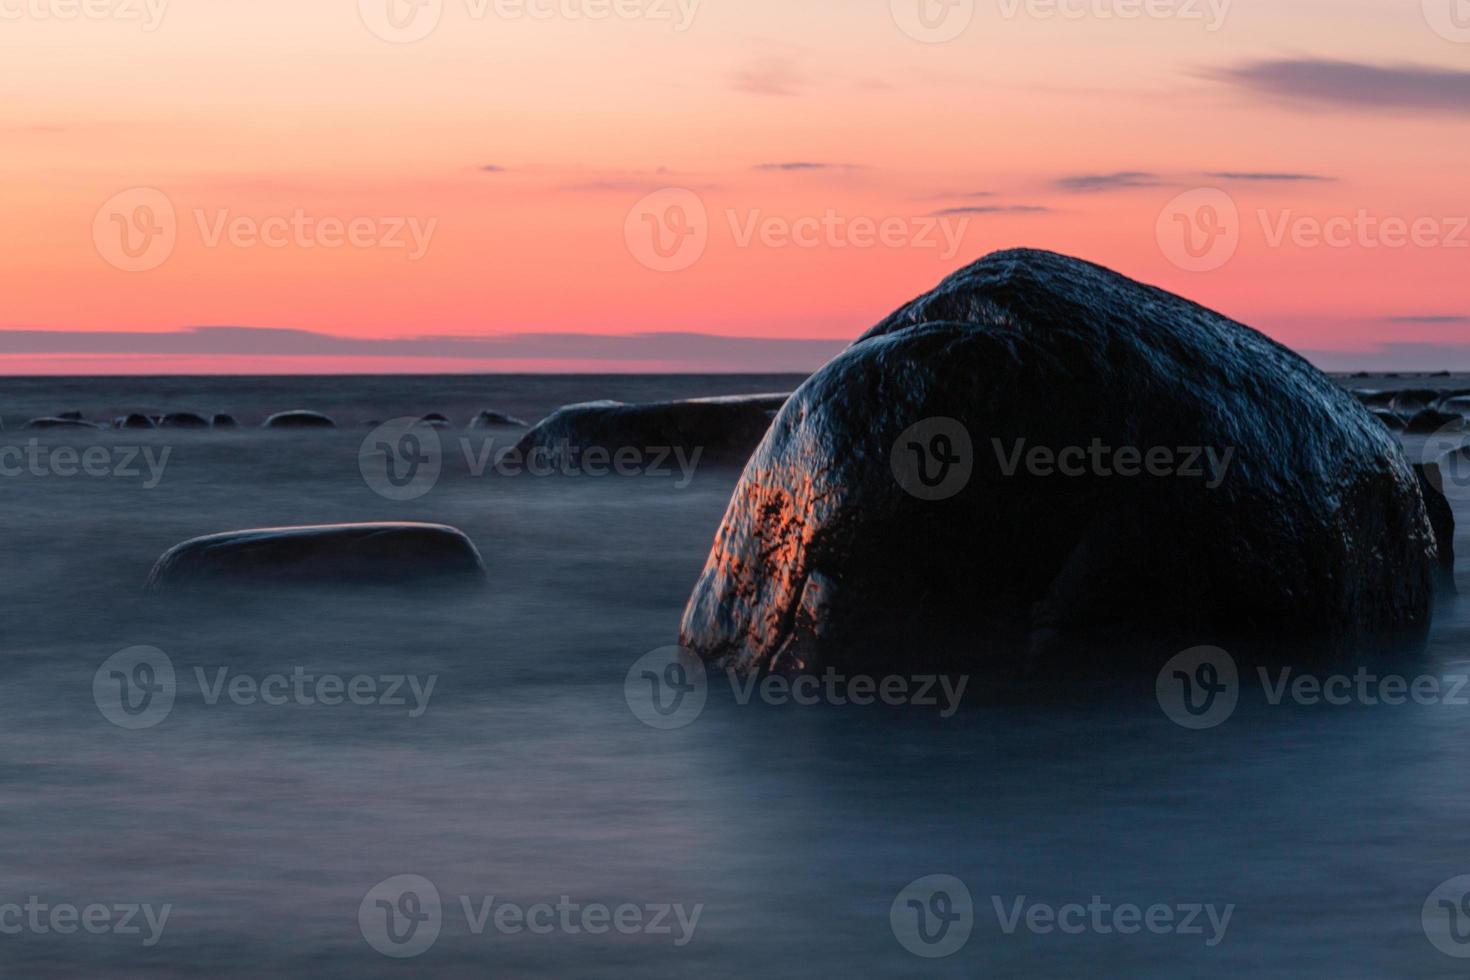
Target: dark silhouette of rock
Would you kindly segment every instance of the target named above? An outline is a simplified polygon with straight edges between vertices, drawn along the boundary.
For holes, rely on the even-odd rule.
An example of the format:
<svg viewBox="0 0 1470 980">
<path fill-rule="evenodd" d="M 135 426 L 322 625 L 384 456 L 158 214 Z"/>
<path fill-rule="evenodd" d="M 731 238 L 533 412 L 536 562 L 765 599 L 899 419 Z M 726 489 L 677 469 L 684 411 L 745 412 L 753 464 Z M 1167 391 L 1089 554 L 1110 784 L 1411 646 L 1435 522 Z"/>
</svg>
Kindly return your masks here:
<svg viewBox="0 0 1470 980">
<path fill-rule="evenodd" d="M 640 404 L 601 401 L 563 407 L 528 431 L 511 451 L 526 460 L 533 451 L 552 459 L 577 465 L 580 454 L 591 447 L 612 453 L 623 447 L 644 450 L 659 447 L 678 448 L 691 455 L 698 450 L 701 463 L 743 464 L 764 435 L 774 415 L 789 398 L 787 394 L 762 394 Z"/>
<path fill-rule="evenodd" d="M 43 417 L 29 420 L 23 428 L 31 430 L 74 429 L 96 429 L 101 428 L 97 424 L 78 419 L 55 417 Z"/>
<path fill-rule="evenodd" d="M 1457 393 L 1443 398 L 1437 407 L 1439 411 L 1446 413 L 1455 413 L 1463 416 L 1470 413 L 1470 395 L 1461 394 Z"/>
<path fill-rule="evenodd" d="M 436 429 L 442 429 L 449 428 L 451 424 L 450 420 L 445 416 L 439 413 L 431 413 L 422 417 L 420 421 Z"/>
<path fill-rule="evenodd" d="M 1365 406 L 1386 409 L 1390 408 L 1397 392 L 1367 389 L 1359 389 L 1352 392 L 1354 396 Z"/>
<path fill-rule="evenodd" d="M 82 421 L 85 417 L 81 411 L 69 411 L 67 412 L 59 413 L 56 417 L 63 420 L 70 421 Z"/>
<path fill-rule="evenodd" d="M 159 423 L 159 428 L 200 429 L 209 428 L 210 422 L 201 416 L 193 413 L 183 412 L 164 414 Z"/>
<path fill-rule="evenodd" d="M 235 429 L 239 427 L 239 422 L 235 417 L 229 414 L 219 413 L 213 416 L 211 423 L 212 427 L 218 429 Z"/>
<path fill-rule="evenodd" d="M 1456 431 L 1464 427 L 1464 420 L 1460 415 L 1441 412 L 1433 409 L 1423 409 L 1409 418 L 1406 427 L 1406 431 L 1411 434 L 1430 434 L 1447 428 Z"/>
<path fill-rule="evenodd" d="M 743 473 L 682 619 L 681 642 L 705 658 L 744 673 L 836 669 L 884 674 L 918 670 L 1021 672 L 1039 665 L 1063 670 L 1112 669 L 1132 660 L 1152 671 L 1185 645 L 1230 641 L 1260 657 L 1329 656 L 1381 641 L 1420 642 L 1432 613 L 1437 552 L 1419 483 L 1396 438 L 1345 391 L 1302 358 L 1253 330 L 1179 297 L 1086 262 L 1046 252 L 1021 250 L 991 254 L 895 312 L 807 381 L 781 411 Z M 1040 464 L 1032 451 L 1113 448 L 1085 462 L 1075 477 Z M 1172 475 L 1122 475 L 1127 450 L 1172 452 Z M 1189 446 L 1232 460 L 1213 480 L 1204 464 L 1188 475 Z"/>
<path fill-rule="evenodd" d="M 1401 432 L 1407 428 L 1407 420 L 1393 412 L 1385 409 L 1370 409 L 1370 414 L 1387 427 L 1390 431 Z"/>
<path fill-rule="evenodd" d="M 1426 506 L 1426 511 L 1436 538 L 1438 557 L 1438 582 L 1441 589 L 1449 593 L 1456 592 L 1454 573 L 1455 552 L 1454 539 L 1456 523 L 1452 508 L 1443 491 L 1443 471 L 1438 463 L 1414 464 L 1414 468 Z"/>
<path fill-rule="evenodd" d="M 516 417 L 493 411 L 482 411 L 472 421 L 470 427 L 474 429 L 504 427 L 516 427 L 523 428 L 528 427 L 528 423 Z"/>
<path fill-rule="evenodd" d="M 1410 416 L 1436 405 L 1444 393 L 1436 389 L 1404 389 L 1395 392 L 1389 406 L 1397 413 Z"/>
<path fill-rule="evenodd" d="M 115 429 L 124 430 L 151 430 L 157 428 L 156 423 L 149 416 L 137 413 L 133 413 L 125 416 L 120 416 L 115 419 L 113 425 Z"/>
<path fill-rule="evenodd" d="M 293 410 L 272 415 L 264 422 L 264 427 L 276 429 L 312 429 L 335 428 L 336 424 L 330 417 L 317 412 L 302 410 Z"/>
<path fill-rule="evenodd" d="M 205 587 L 244 585 L 408 585 L 451 581 L 480 582 L 486 570 L 474 544 L 459 530 L 444 525 L 405 523 L 379 523 L 255 529 L 216 534 L 189 540 L 169 550 L 156 563 L 146 584 L 149 592 L 173 592 Z"/>
</svg>

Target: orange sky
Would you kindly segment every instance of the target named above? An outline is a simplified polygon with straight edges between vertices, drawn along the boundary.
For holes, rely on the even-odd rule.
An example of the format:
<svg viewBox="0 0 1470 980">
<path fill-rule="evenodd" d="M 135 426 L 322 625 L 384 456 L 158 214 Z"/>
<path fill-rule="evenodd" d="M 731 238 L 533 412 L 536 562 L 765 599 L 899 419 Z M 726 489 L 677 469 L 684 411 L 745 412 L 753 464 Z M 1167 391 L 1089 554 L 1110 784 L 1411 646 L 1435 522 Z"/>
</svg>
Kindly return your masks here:
<svg viewBox="0 0 1470 980">
<path fill-rule="evenodd" d="M 7 218 L 0 275 L 0 371 L 623 369 L 668 364 L 532 355 L 511 360 L 281 354 L 264 330 L 259 353 L 88 353 L 5 331 L 176 331 L 207 324 L 289 329 L 360 338 L 678 331 L 770 338 L 849 338 L 950 271 L 993 249 L 1027 244 L 1077 254 L 1193 297 L 1306 350 L 1372 361 L 1380 345 L 1421 344 L 1432 369 L 1470 340 L 1470 11 L 1465 0 L 768 0 L 418 0 L 0 0 L 0 213 Z"/>
</svg>

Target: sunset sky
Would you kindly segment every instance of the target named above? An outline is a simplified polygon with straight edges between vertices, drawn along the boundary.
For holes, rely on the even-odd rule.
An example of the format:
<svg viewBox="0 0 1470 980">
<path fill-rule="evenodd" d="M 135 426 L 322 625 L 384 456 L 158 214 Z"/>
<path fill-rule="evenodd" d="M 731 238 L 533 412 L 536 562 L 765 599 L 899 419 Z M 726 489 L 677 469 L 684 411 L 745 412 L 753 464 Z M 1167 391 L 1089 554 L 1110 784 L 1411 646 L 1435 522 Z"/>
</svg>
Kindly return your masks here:
<svg viewBox="0 0 1470 980">
<path fill-rule="evenodd" d="M 1470 0 L 634 0 L 97 0 L 0 0 L 0 212 L 7 222 L 0 280 L 0 368 L 4 373 L 808 369 L 940 277 L 994 249 L 1030 245 L 1074 254 L 1181 293 L 1262 329 L 1328 367 L 1470 368 Z"/>
</svg>

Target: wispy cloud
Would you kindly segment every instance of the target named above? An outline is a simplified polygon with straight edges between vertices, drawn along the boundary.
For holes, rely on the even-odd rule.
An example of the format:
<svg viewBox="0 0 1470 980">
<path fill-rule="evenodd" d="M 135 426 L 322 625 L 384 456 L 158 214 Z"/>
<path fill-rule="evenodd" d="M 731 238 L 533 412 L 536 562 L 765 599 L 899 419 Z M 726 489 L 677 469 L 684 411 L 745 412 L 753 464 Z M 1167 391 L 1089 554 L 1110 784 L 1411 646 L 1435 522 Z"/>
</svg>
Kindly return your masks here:
<svg viewBox="0 0 1470 980">
<path fill-rule="evenodd" d="M 507 172 L 507 170 L 504 166 L 492 164 L 484 165 L 479 168 L 480 171 L 486 173 L 498 174 Z"/>
<path fill-rule="evenodd" d="M 1261 172 L 1217 171 L 1206 173 L 1207 177 L 1224 180 L 1248 182 L 1333 182 L 1336 178 L 1312 174 L 1283 172 Z"/>
<path fill-rule="evenodd" d="M 1394 109 L 1425 112 L 1470 113 L 1470 71 L 1408 64 L 1396 65 L 1377 65 L 1341 60 L 1309 59 L 1258 60 L 1212 73 L 1223 81 L 1254 92 L 1303 104 L 1328 105 L 1359 109 Z"/>
<path fill-rule="evenodd" d="M 732 85 L 736 90 L 752 94 L 786 97 L 797 95 L 806 81 L 796 64 L 791 58 L 779 54 L 758 59 L 739 68 L 731 76 Z"/>
<path fill-rule="evenodd" d="M 930 212 L 929 216 L 936 217 L 956 215 L 1004 214 L 1030 214 L 1051 213 L 1053 209 L 1044 206 L 1030 205 L 979 205 L 946 208 Z"/>
<path fill-rule="evenodd" d="M 1470 325 L 1470 315 L 1444 314 L 1437 314 L 1433 315 L 1408 315 L 1392 316 L 1384 318 L 1386 322 L 1402 324 L 1423 325 Z"/>
<path fill-rule="evenodd" d="M 798 161 L 778 162 L 757 164 L 752 169 L 759 171 L 775 171 L 792 172 L 859 169 L 861 165 L 851 164 Z"/>
<path fill-rule="evenodd" d="M 1074 175 L 1060 178 L 1055 183 L 1057 187 L 1063 190 L 1075 192 L 1089 192 L 1116 189 L 1158 186 L 1162 181 L 1158 174 L 1144 171 L 1119 171 L 1114 173 Z"/>
</svg>

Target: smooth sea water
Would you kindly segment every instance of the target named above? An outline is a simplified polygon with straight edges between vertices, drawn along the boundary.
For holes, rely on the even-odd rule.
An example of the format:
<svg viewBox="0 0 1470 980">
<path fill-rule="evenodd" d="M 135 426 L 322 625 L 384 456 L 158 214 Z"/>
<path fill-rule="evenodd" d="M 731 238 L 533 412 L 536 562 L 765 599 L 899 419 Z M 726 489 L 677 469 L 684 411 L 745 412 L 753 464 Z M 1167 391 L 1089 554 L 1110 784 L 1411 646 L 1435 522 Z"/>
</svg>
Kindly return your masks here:
<svg viewBox="0 0 1470 980">
<path fill-rule="evenodd" d="M 1432 945 L 1421 922 L 1426 899 L 1441 882 L 1470 872 L 1470 705 L 1272 706 L 1250 689 L 1224 725 L 1194 732 L 1172 723 L 1153 698 L 1073 697 L 1063 705 L 967 707 L 947 719 L 931 706 L 743 706 L 717 682 L 694 723 L 668 732 L 641 723 L 624 695 L 627 672 L 644 653 L 676 642 L 679 617 L 739 473 L 701 466 L 693 478 L 473 476 L 459 443 L 508 445 L 515 431 L 462 431 L 463 420 L 489 408 L 536 420 L 560 404 L 605 397 L 625 400 L 790 390 L 799 377 L 550 377 L 0 380 L 1 445 L 169 449 L 161 480 L 124 476 L 4 475 L 4 616 L 0 623 L 0 903 L 171 905 L 162 936 L 42 932 L 0 933 L 0 975 L 22 977 L 796 976 L 969 977 L 1457 977 L 1468 967 Z M 463 529 L 481 550 L 490 574 L 482 592 L 246 595 L 176 603 L 142 595 L 152 562 L 175 542 L 235 528 L 375 520 L 438 521 Z M 203 677 L 309 674 L 436 677 L 426 709 L 415 718 L 407 706 L 208 703 Z M 692 938 L 661 934 L 472 931 L 460 903 L 468 902 L 701 906 Z M 443 475 L 424 497 L 397 503 L 372 491 L 358 466 L 364 420 L 444 412 Z M 1202 934 L 1006 930 L 998 919 L 1023 902 L 1234 907 L 1222 940 Z M 910 881 L 942 873 L 963 880 L 973 898 L 973 932 L 953 956 L 926 960 L 906 950 L 890 924 L 890 906 Z M 94 674 L 113 653 L 140 644 L 164 650 L 178 674 L 174 706 L 156 726 L 130 731 L 110 722 L 94 698 Z M 371 889 L 399 874 L 428 878 L 443 900 L 440 935 L 421 955 L 397 960 L 375 951 L 358 920 Z M 71 410 L 99 419 L 129 411 L 231 412 L 247 424 L 240 432 L 18 432 L 25 418 Z M 1460 602 L 1440 606 L 1427 654 L 1404 673 L 1469 673 L 1470 623 Z M 332 432 L 263 432 L 256 422 L 291 407 L 324 410 L 344 424 Z"/>
</svg>

